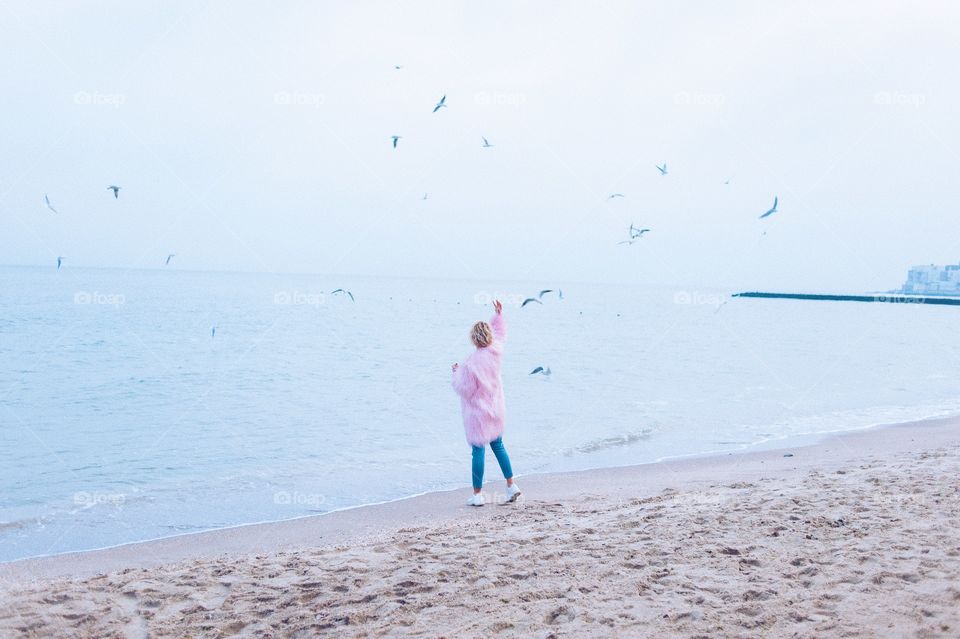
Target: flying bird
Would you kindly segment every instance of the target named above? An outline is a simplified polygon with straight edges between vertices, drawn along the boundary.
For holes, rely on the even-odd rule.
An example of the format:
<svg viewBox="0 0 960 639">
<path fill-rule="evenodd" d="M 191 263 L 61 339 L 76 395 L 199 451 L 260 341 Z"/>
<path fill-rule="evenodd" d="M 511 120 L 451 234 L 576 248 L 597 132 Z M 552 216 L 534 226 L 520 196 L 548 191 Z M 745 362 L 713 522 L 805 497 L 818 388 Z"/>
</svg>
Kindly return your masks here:
<svg viewBox="0 0 960 639">
<path fill-rule="evenodd" d="M 424 193 L 424 194 L 422 198 L 423 200 L 427 200 L 428 198 L 428 193 Z"/>
<path fill-rule="evenodd" d="M 640 229 L 636 227 L 631 223 L 630 228 L 630 233 L 631 239 L 634 239 L 642 237 L 644 233 L 651 231 L 649 228 Z"/>
<path fill-rule="evenodd" d="M 543 366 L 538 366 L 529 373 L 529 375 L 533 375 L 539 373 L 545 376 L 551 376 L 551 369 L 548 367 L 544 368 Z"/>
<path fill-rule="evenodd" d="M 607 200 L 618 198 L 618 197 L 623 199 L 624 195 L 620 193 L 615 193 L 608 196 Z"/>
<path fill-rule="evenodd" d="M 728 178 L 724 181 L 725 186 L 726 185 L 729 185 L 732 178 L 732 177 Z"/>
<path fill-rule="evenodd" d="M 490 144 L 486 138 L 482 136 L 481 135 L 483 142 L 482 148 L 491 148 L 495 145 Z"/>
<path fill-rule="evenodd" d="M 543 305 L 542 304 L 542 303 L 539 299 L 535 298 L 527 298 L 522 302 L 521 307 L 521 308 L 525 307 L 528 303 L 535 303 Z"/>
<path fill-rule="evenodd" d="M 561 289 L 558 289 L 558 293 L 559 297 L 560 300 L 564 299 L 564 297 Z"/>
<path fill-rule="evenodd" d="M 399 139 L 402 139 L 402 136 L 392 135 L 394 136 L 391 136 L 393 148 L 397 148 L 398 143 Z"/>
<path fill-rule="evenodd" d="M 118 194 L 119 190 L 123 187 L 112 185 L 107 187 L 107 190 L 112 190 L 115 198 L 116 199 L 118 198 Z"/>
<path fill-rule="evenodd" d="M 403 68 L 403 65 L 394 65 L 394 69 L 397 70 L 399 70 Z"/>
<path fill-rule="evenodd" d="M 433 110 L 434 113 L 438 111 L 439 109 L 447 106 L 445 103 L 446 98 L 445 94 L 436 105 Z"/>
<path fill-rule="evenodd" d="M 662 166 L 658 165 L 656 165 L 656 167 L 660 173 L 661 175 L 665 175 L 668 173 L 666 164 L 665 162 Z"/>
<path fill-rule="evenodd" d="M 57 270 L 59 271 L 61 267 L 63 259 L 63 257 L 59 256 L 57 258 Z"/>
<path fill-rule="evenodd" d="M 171 260 L 176 254 L 168 254 L 165 261 L 165 265 L 169 265 L 169 264 Z"/>
<path fill-rule="evenodd" d="M 213 326 L 211 329 L 211 338 L 215 337 L 217 326 Z"/>
<path fill-rule="evenodd" d="M 548 293 L 553 292 L 553 290 L 551 289 L 545 289 L 540 291 L 538 295 L 538 299 L 542 299 L 543 296 Z"/>
<path fill-rule="evenodd" d="M 44 198 L 46 207 L 51 211 L 54 213 L 58 213 L 58 212 L 53 206 L 48 196 L 45 194 Z"/>
<path fill-rule="evenodd" d="M 649 227 L 641 229 L 636 227 L 631 223 L 629 230 L 630 235 L 629 239 L 618 242 L 618 245 L 623 244 L 632 245 L 636 240 L 641 238 L 645 233 L 650 231 Z"/>
<path fill-rule="evenodd" d="M 774 202 L 771 208 L 761 215 L 758 219 L 763 219 L 777 212 L 778 198 L 775 196 Z"/>
<path fill-rule="evenodd" d="M 331 292 L 331 295 L 338 294 L 338 293 L 345 294 L 349 296 L 352 302 L 356 302 L 353 295 L 350 291 L 340 288 L 337 289 Z"/>
</svg>

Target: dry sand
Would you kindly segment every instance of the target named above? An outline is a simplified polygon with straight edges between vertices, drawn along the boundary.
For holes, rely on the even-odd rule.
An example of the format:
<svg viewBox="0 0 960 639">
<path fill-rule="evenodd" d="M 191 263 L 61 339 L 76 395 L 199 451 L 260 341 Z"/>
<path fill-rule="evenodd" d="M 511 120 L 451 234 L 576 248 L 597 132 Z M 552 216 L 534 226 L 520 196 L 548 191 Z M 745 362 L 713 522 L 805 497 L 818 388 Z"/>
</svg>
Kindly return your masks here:
<svg viewBox="0 0 960 639">
<path fill-rule="evenodd" d="M 315 636 L 602 637 L 960 637 L 960 421 L 942 419 L 828 438 L 814 445 L 607 470 L 523 478 L 525 502 L 472 509 L 462 506 L 468 491 L 436 493 L 398 502 L 293 521 L 237 528 L 109 549 L 0 565 L 0 637 L 311 637 Z"/>
</svg>

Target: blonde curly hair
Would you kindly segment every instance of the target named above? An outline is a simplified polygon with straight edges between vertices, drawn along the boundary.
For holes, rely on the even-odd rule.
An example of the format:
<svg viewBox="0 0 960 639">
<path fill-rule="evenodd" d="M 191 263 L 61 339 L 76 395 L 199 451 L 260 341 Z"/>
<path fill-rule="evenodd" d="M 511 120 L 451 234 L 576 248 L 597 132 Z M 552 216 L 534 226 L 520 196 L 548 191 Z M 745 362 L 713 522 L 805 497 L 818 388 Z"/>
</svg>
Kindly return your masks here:
<svg viewBox="0 0 960 639">
<path fill-rule="evenodd" d="M 488 346 L 493 342 L 494 338 L 492 330 L 489 324 L 484 321 L 478 321 L 473 326 L 471 330 L 470 337 L 474 345 L 478 348 L 483 348 Z"/>
</svg>

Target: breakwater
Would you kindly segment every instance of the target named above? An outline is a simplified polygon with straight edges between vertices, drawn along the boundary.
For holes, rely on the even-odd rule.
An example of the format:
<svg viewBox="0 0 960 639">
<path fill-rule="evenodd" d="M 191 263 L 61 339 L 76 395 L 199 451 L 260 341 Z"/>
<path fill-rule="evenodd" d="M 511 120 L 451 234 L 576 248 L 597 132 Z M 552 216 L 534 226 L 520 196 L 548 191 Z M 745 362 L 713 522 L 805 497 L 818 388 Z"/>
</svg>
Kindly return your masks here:
<svg viewBox="0 0 960 639">
<path fill-rule="evenodd" d="M 863 295 L 825 294 L 795 293 L 758 292 L 742 292 L 733 294 L 732 297 L 787 299 L 830 301 L 839 301 L 912 304 L 955 305 L 960 306 L 960 298 L 909 295 L 890 293 Z"/>
</svg>

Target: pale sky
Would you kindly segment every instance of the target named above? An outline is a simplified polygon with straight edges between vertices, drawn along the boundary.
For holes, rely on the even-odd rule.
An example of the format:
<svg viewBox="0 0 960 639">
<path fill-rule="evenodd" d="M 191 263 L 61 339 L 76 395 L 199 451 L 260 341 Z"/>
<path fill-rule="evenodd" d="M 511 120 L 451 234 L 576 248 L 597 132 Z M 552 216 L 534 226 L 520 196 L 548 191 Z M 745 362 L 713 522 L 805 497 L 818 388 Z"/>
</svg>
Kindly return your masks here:
<svg viewBox="0 0 960 639">
<path fill-rule="evenodd" d="M 0 263 L 53 265 L 61 254 L 70 266 L 161 268 L 168 252 L 178 254 L 173 268 L 510 279 L 611 281 L 776 290 L 874 290 L 899 286 L 911 264 L 957 262 L 960 256 L 955 223 L 960 145 L 958 120 L 960 8 L 952 2 L 193 2 L 4 2 L 0 3 L 2 151 L 0 155 Z M 618 246 L 631 222 L 653 230 L 633 246 Z M 776 195 L 780 202 L 777 214 L 758 221 Z M 122 187 L 118 201 L 105 188 L 112 183 Z M 430 112 L 444 93 L 448 107 Z M 45 192 L 59 213 L 43 208 Z M 661 177 L 654 165 L 665 162 L 669 173 Z M 389 136 L 403 136 L 395 150 Z"/>
</svg>

